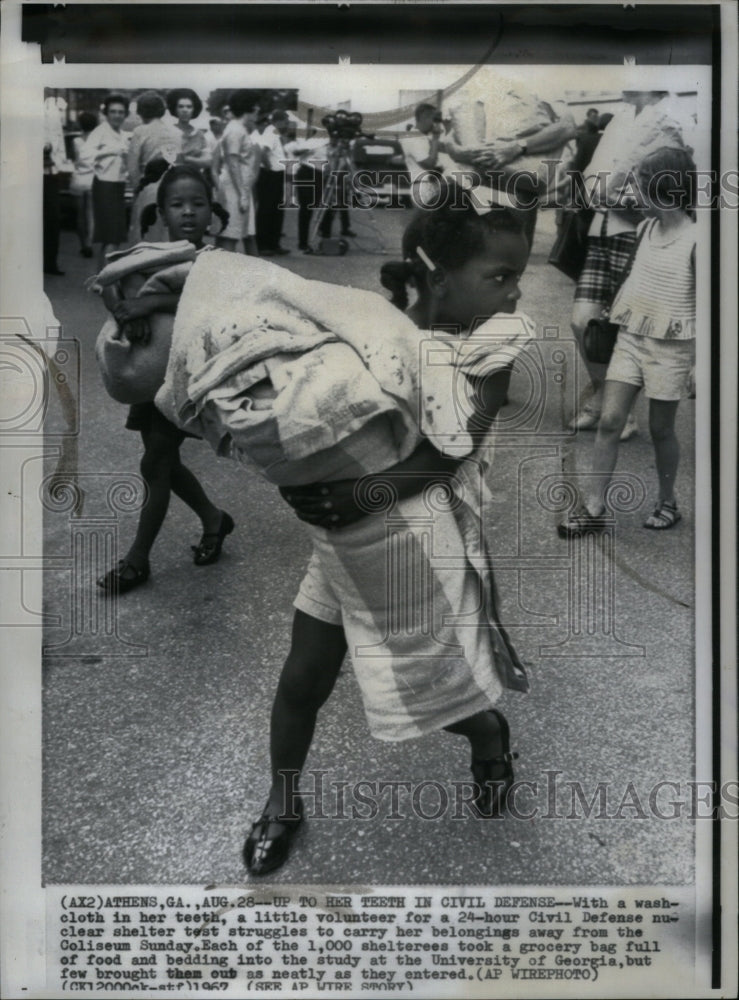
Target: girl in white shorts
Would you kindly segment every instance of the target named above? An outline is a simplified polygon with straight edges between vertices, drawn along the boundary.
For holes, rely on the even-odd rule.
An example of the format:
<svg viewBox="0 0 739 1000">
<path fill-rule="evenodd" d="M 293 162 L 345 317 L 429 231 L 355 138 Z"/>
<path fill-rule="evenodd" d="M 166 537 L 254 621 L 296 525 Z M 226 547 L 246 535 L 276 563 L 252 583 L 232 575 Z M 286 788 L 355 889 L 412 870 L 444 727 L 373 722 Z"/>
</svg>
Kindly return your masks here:
<svg viewBox="0 0 739 1000">
<path fill-rule="evenodd" d="M 638 170 L 639 183 L 646 203 L 647 219 L 640 224 L 638 248 L 631 272 L 617 294 L 611 309 L 611 320 L 620 327 L 606 377 L 603 405 L 594 448 L 591 491 L 580 508 L 558 526 L 562 538 L 605 528 L 606 492 L 617 460 L 620 436 L 635 397 L 641 387 L 649 401 L 649 419 L 658 476 L 658 498 L 656 507 L 643 526 L 661 531 L 672 527 L 682 518 L 673 492 L 679 461 L 679 445 L 675 432 L 675 420 L 679 401 L 691 391 L 694 378 L 695 348 L 695 223 L 692 210 L 695 165 L 686 149 L 664 147 L 643 158 Z"/>
</svg>

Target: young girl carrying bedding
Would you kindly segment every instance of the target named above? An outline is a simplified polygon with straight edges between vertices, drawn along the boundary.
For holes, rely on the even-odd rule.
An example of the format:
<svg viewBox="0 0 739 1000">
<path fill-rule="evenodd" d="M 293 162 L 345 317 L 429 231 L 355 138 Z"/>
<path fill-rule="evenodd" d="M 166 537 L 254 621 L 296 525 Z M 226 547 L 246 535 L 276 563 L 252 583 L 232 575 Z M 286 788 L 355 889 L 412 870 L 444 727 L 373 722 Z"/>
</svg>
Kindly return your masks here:
<svg viewBox="0 0 739 1000">
<path fill-rule="evenodd" d="M 513 780 L 509 725 L 494 705 L 504 688 L 528 691 L 527 676 L 500 623 L 485 527 L 492 515 L 484 473 L 490 458 L 493 421 L 506 393 L 513 361 L 534 334 L 532 321 L 515 311 L 529 247 L 514 216 L 479 193 L 451 190 L 436 210 L 422 210 L 406 231 L 405 260 L 393 280 L 414 280 L 419 296 L 408 317 L 376 293 L 308 280 L 267 261 L 216 250 L 186 265 L 179 274 L 181 294 L 156 407 L 183 429 L 206 437 L 216 452 L 241 461 L 278 486 L 309 527 L 314 550 L 295 604 L 291 648 L 278 685 L 271 717 L 272 784 L 267 805 L 247 839 L 243 853 L 250 872 L 263 875 L 283 863 L 303 813 L 296 780 L 309 750 L 318 711 L 330 694 L 345 654 L 349 648 L 372 734 L 395 742 L 443 728 L 470 740 L 474 782 L 468 806 L 482 816 L 499 813 Z M 402 541 L 398 573 L 389 572 L 388 522 Z M 389 516 L 372 517 L 378 493 L 391 497 Z M 419 584 L 394 593 L 389 582 L 400 579 Z"/>
<path fill-rule="evenodd" d="M 330 480 L 308 486 L 283 486 L 281 492 L 310 528 L 314 549 L 295 603 L 291 647 L 280 677 L 271 714 L 270 739 L 272 782 L 266 807 L 246 839 L 243 858 L 251 874 L 263 875 L 282 865 L 304 814 L 297 781 L 309 751 L 319 710 L 330 695 L 346 652 L 350 652 L 372 735 L 395 742 L 440 729 L 467 737 L 471 747 L 473 787 L 468 807 L 480 817 L 499 814 L 514 778 L 508 721 L 494 706 L 505 687 L 526 691 L 526 674 L 498 618 L 490 554 L 485 539 L 485 522 L 490 516 L 484 473 L 495 415 L 505 396 L 513 363 L 509 352 L 496 367 L 480 369 L 480 356 L 492 348 L 481 335 L 475 363 L 465 364 L 463 347 L 475 348 L 479 322 L 504 313 L 503 330 L 523 329 L 522 341 L 532 338 L 532 322 L 515 311 L 520 294 L 518 283 L 528 259 L 528 245 L 517 221 L 508 212 L 457 194 L 436 209 L 420 212 L 405 232 L 403 264 L 383 267 L 383 283 L 397 286 L 413 280 L 419 297 L 408 313 L 417 328 L 416 357 L 422 330 L 443 328 L 447 335 L 438 342 L 458 352 L 458 370 L 466 371 L 475 408 L 465 428 L 474 441 L 465 461 L 439 452 L 443 437 L 418 435 L 413 451 L 383 473 L 352 482 Z M 377 488 L 388 490 L 395 497 L 387 516 L 367 516 Z M 388 517 L 403 547 L 396 577 L 389 569 Z M 428 487 L 441 481 L 447 485 L 447 502 L 431 502 Z M 379 304 L 374 309 L 380 351 L 387 326 Z M 419 586 L 393 592 L 390 577 L 417 580 Z M 433 531 L 433 553 L 429 552 L 428 531 Z M 361 322 L 358 308 L 348 319 Z"/>
<path fill-rule="evenodd" d="M 195 475 L 180 460 L 180 446 L 188 435 L 164 417 L 154 404 L 152 391 L 151 400 L 130 405 L 126 428 L 140 432 L 144 447 L 140 469 L 147 488 L 147 497 L 141 511 L 135 537 L 125 556 L 96 583 L 106 592 L 122 594 L 146 582 L 150 575 L 149 555 L 164 520 L 172 491 L 185 502 L 202 521 L 202 538 L 193 548 L 195 565 L 202 566 L 218 561 L 225 536 L 233 530 L 234 523 L 230 515 L 213 504 Z M 223 212 L 211 199 L 210 191 L 199 171 L 187 166 L 170 167 L 159 182 L 156 205 L 175 249 L 176 241 L 185 241 L 190 251 L 202 249 L 212 216 Z M 145 343 L 150 335 L 149 323 L 154 314 L 175 313 L 179 299 L 179 291 L 164 291 L 121 299 L 120 283 L 105 284 L 105 269 L 96 279 L 101 282 L 104 301 L 129 341 Z M 126 259 L 137 252 L 136 248 L 114 256 L 115 267 L 126 269 Z M 153 244 L 164 257 L 177 257 L 176 253 L 168 253 L 167 244 Z M 146 208 L 142 216 L 142 225 L 146 225 Z M 150 205 L 149 216 L 155 208 Z"/>
<path fill-rule="evenodd" d="M 644 158 L 638 168 L 639 185 L 645 200 L 647 219 L 640 224 L 638 248 L 630 274 L 618 292 L 611 309 L 611 321 L 620 327 L 606 376 L 603 404 L 594 447 L 592 486 L 581 507 L 557 526 L 561 538 L 604 529 L 606 524 L 607 490 L 617 461 L 620 436 L 635 397 L 642 386 L 649 401 L 649 420 L 658 478 L 658 500 L 653 512 L 643 524 L 647 529 L 664 530 L 674 527 L 681 519 L 674 490 L 680 452 L 674 427 L 679 401 L 690 393 L 694 378 L 696 324 L 695 311 L 695 222 L 692 216 L 695 166 L 689 153 L 681 148 L 662 147 Z"/>
</svg>

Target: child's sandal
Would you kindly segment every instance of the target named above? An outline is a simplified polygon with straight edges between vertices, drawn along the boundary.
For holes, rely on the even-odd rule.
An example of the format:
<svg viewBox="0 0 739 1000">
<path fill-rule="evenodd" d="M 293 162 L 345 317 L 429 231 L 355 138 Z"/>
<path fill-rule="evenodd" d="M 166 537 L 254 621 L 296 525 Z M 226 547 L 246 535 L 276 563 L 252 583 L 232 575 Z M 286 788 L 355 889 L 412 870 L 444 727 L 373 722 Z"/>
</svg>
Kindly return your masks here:
<svg viewBox="0 0 739 1000">
<path fill-rule="evenodd" d="M 665 530 L 674 527 L 681 519 L 681 515 L 675 502 L 661 501 L 655 508 L 653 512 L 644 523 L 645 528 L 656 530 Z"/>
<path fill-rule="evenodd" d="M 598 533 L 606 530 L 607 522 L 605 509 L 598 515 L 592 515 L 585 507 L 573 512 L 557 526 L 558 535 L 563 538 L 580 536 L 586 533 Z"/>
<path fill-rule="evenodd" d="M 97 579 L 96 583 L 107 595 L 113 594 L 122 595 L 143 584 L 149 579 L 150 571 L 148 563 L 143 567 L 137 567 L 124 558 L 118 562 L 116 566 L 103 576 Z"/>
<path fill-rule="evenodd" d="M 229 514 L 224 511 L 221 514 L 221 522 L 219 528 L 216 532 L 209 532 L 203 534 L 197 546 L 190 546 L 194 554 L 193 560 L 195 565 L 200 566 L 212 564 L 219 559 L 225 537 L 234 530 L 235 523 Z"/>
</svg>

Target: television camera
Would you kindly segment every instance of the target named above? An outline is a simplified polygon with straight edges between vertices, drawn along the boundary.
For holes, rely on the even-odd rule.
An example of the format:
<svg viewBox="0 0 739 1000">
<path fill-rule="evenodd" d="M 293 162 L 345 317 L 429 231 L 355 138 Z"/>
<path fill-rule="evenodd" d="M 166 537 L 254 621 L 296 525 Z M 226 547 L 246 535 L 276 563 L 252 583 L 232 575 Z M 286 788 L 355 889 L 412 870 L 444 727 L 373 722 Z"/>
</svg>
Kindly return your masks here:
<svg viewBox="0 0 739 1000">
<path fill-rule="evenodd" d="M 361 128 L 363 120 L 362 114 L 358 112 L 348 112 L 341 109 L 322 118 L 321 123 L 328 133 L 331 139 L 337 139 L 341 142 L 348 143 L 363 133 Z"/>
<path fill-rule="evenodd" d="M 311 229 L 312 238 L 316 235 L 327 208 L 334 205 L 337 198 L 342 201 L 348 196 L 345 187 L 346 179 L 351 177 L 354 171 L 350 147 L 350 143 L 359 136 L 364 134 L 362 130 L 363 115 L 358 112 L 351 112 L 341 109 L 323 117 L 320 122 L 326 130 L 331 141 L 328 152 L 328 167 L 323 195 L 323 203 L 314 217 Z M 327 255 L 344 255 L 350 246 L 345 238 L 335 238 L 325 237 L 318 242 L 318 252 Z"/>
</svg>

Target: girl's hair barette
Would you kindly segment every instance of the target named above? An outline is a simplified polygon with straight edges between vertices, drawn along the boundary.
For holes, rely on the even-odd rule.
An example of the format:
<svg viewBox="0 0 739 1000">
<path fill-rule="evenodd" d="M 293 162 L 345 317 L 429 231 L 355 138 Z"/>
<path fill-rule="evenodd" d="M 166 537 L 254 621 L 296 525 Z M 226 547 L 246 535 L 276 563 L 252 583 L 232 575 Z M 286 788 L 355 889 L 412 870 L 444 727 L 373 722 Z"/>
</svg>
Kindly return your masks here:
<svg viewBox="0 0 739 1000">
<path fill-rule="evenodd" d="M 418 256 L 430 272 L 434 272 L 436 270 L 436 266 L 434 263 L 424 250 L 422 246 L 418 245 L 416 248 L 416 252 Z"/>
</svg>

